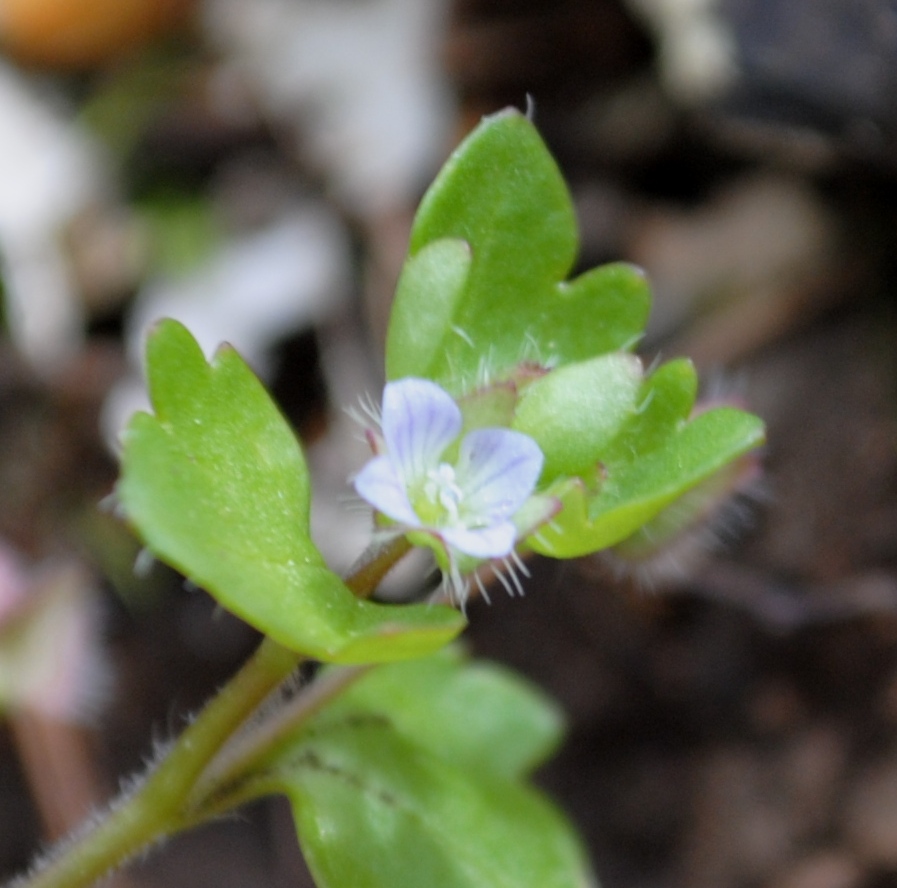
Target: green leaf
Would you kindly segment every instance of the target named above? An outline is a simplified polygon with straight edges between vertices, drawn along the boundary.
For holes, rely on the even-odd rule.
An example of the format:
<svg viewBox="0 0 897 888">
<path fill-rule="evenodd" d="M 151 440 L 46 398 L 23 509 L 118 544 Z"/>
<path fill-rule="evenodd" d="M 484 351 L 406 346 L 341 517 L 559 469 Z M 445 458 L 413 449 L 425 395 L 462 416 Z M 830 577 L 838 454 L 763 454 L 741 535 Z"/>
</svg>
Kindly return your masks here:
<svg viewBox="0 0 897 888">
<path fill-rule="evenodd" d="M 399 284 L 387 339 L 387 377 L 393 379 L 408 376 L 430 377 L 454 392 L 471 387 L 483 372 L 498 378 L 525 359 L 552 366 L 588 359 L 614 350 L 631 348 L 642 334 L 651 298 L 642 272 L 626 264 L 607 265 L 567 282 L 577 252 L 577 230 L 571 200 L 561 174 L 533 124 L 515 110 L 508 110 L 485 119 L 454 153 L 425 196 L 414 222 L 408 259 Z M 467 243 L 470 252 L 462 251 L 459 242 Z"/>
<path fill-rule="evenodd" d="M 318 888 L 396 888 L 400 886 L 437 886 L 444 888 L 579 888 L 593 884 L 574 832 L 556 808 L 529 786 L 480 774 L 470 774 L 386 729 L 372 724 L 345 726 L 299 747 L 282 784 L 292 804 L 298 837 Z"/>
<path fill-rule="evenodd" d="M 676 359 L 660 366 L 643 381 L 637 397 L 637 408 L 628 416 L 625 424 L 616 438 L 601 456 L 605 466 L 613 467 L 631 464 L 635 460 L 661 447 L 686 422 L 694 407 L 698 386 L 697 375 L 691 362 L 686 359 Z"/>
<path fill-rule="evenodd" d="M 627 538 L 681 496 L 763 441 L 764 429 L 762 421 L 755 416 L 730 407 L 721 407 L 706 412 L 683 424 L 648 453 L 633 452 L 630 459 L 607 467 L 603 484 L 596 495 L 590 497 L 581 483 L 569 482 L 555 490 L 563 502 L 563 509 L 550 524 L 529 539 L 536 552 L 560 558 L 575 557 L 607 548 Z"/>
<path fill-rule="evenodd" d="M 555 750 L 563 730 L 563 716 L 555 703 L 515 674 L 499 665 L 482 661 L 468 661 L 457 648 L 448 648 L 426 659 L 382 666 L 370 672 L 347 691 L 317 719 L 319 725 L 362 715 L 388 720 L 398 733 L 433 753 L 466 768 L 508 778 L 524 776 L 540 764 Z"/>
<path fill-rule="evenodd" d="M 525 387 L 516 408 L 513 427 L 531 436 L 540 446 L 545 457 L 542 482 L 549 483 L 561 475 L 580 476 L 594 473 L 597 461 L 634 411 L 642 380 L 640 361 L 627 353 L 615 353 L 561 367 Z"/>
<path fill-rule="evenodd" d="M 495 665 L 466 662 L 455 650 L 425 660 L 376 668 L 320 713 L 295 737 L 260 764 L 250 794 L 284 791 L 291 801 L 300 842 L 318 888 L 398 888 L 402 886 L 438 886 L 444 888 L 578 888 L 593 884 L 579 843 L 569 823 L 541 794 L 518 780 L 548 753 L 557 741 L 560 725 L 557 710 L 525 683 Z"/>
<path fill-rule="evenodd" d="M 244 800 L 275 792 L 284 792 L 291 801 L 300 843 L 318 888 L 392 888 L 419 884 L 451 888 L 580 888 L 594 884 L 574 829 L 549 801 L 520 780 L 557 745 L 562 727 L 558 709 L 534 687 L 496 664 L 470 661 L 459 648 L 449 648 L 423 660 L 378 666 L 356 681 L 253 767 L 238 790 Z"/>
<path fill-rule="evenodd" d="M 309 479 L 303 455 L 293 433 L 260 382 L 231 347 L 222 346 L 210 365 L 187 330 L 174 321 L 163 321 L 150 336 L 147 353 L 149 384 L 155 415 L 136 414 L 125 431 L 122 473 L 117 492 L 128 516 L 150 550 L 214 596 L 219 603 L 283 645 L 306 656 L 334 662 L 370 662 L 415 657 L 437 649 L 457 635 L 466 621 L 449 607 L 387 606 L 358 600 L 326 564 L 309 537 Z"/>
<path fill-rule="evenodd" d="M 594 519 L 604 514 L 639 513 L 636 527 L 649 520 L 640 513 L 650 512 L 650 517 L 690 487 L 729 464 L 732 460 L 760 444 L 763 439 L 764 430 L 762 421 L 757 417 L 731 407 L 721 407 L 700 414 L 686 424 L 660 448 L 615 473 L 590 505 L 590 516 Z"/>
<path fill-rule="evenodd" d="M 690 360 L 679 359 L 660 366 L 641 384 L 636 409 L 628 414 L 617 435 L 600 454 L 602 479 L 597 494 L 576 480 L 556 485 L 555 491 L 564 505 L 559 515 L 530 541 L 536 551 L 555 557 L 574 557 L 607 548 L 624 540 L 689 491 L 703 484 L 734 460 L 763 442 L 764 426 L 757 417 L 732 408 L 718 408 L 688 419 L 693 409 L 697 390 L 697 378 Z"/>
<path fill-rule="evenodd" d="M 387 351 L 387 374 L 390 379 L 425 375 L 420 369 L 430 363 L 435 352 L 442 348 L 445 338 L 453 336 L 464 340 L 465 332 L 453 324 L 459 301 L 463 298 L 472 260 L 471 249 L 465 241 L 446 239 L 435 241 L 407 259 L 399 282 L 390 317 Z M 427 294 L 425 308 L 418 294 Z"/>
</svg>

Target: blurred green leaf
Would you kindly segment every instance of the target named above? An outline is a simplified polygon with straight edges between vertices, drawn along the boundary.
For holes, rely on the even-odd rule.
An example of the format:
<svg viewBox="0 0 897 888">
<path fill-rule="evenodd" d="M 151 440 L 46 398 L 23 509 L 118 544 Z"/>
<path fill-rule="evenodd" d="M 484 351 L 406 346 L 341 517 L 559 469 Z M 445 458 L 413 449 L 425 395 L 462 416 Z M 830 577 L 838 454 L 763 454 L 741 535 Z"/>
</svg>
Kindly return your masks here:
<svg viewBox="0 0 897 888">
<path fill-rule="evenodd" d="M 442 888 L 580 888 L 593 884 L 581 847 L 570 824 L 540 793 L 514 778 L 529 770 L 556 743 L 559 724 L 556 710 L 524 683 L 491 664 L 466 664 L 452 653 L 423 661 L 378 668 L 310 722 L 300 734 L 261 765 L 255 787 L 258 792 L 283 791 L 290 797 L 301 846 L 319 888 L 401 888 L 405 886 L 438 886 Z"/>
<path fill-rule="evenodd" d="M 579 844 L 563 816 L 536 791 L 522 784 L 481 775 L 471 775 L 387 730 L 369 725 L 333 730 L 319 743 L 309 741 L 297 750 L 284 786 L 292 804 L 300 843 L 319 888 L 398 888 L 402 886 L 436 886 L 447 888 L 581 888 L 591 883 Z"/>
<path fill-rule="evenodd" d="M 122 162 L 127 160 L 155 122 L 178 101 L 182 101 L 198 73 L 196 62 L 183 53 L 169 49 L 145 52 L 105 72 L 103 77 L 90 84 L 91 88 L 80 111 L 80 121 L 101 138 L 116 160 Z"/>
<path fill-rule="evenodd" d="M 552 521 L 529 540 L 535 551 L 558 558 L 575 557 L 609 547 L 627 538 L 677 499 L 718 472 L 731 462 L 762 443 L 764 439 L 764 425 L 758 417 L 730 407 L 719 407 L 669 427 L 681 404 L 659 397 L 650 402 L 653 423 L 640 416 L 623 435 L 624 446 L 616 447 L 609 462 L 603 465 L 603 476 L 597 493 L 591 496 L 582 483 L 575 480 L 562 483 L 555 490 L 563 502 L 563 509 Z M 634 427 L 642 430 L 645 436 L 642 441 L 632 435 Z"/>
<path fill-rule="evenodd" d="M 148 378 L 155 414 L 138 413 L 125 431 L 122 473 L 117 492 L 128 516 L 150 550 L 214 596 L 219 603 L 283 645 L 302 654 L 333 662 L 371 662 L 419 656 L 437 649 L 458 634 L 466 621 L 451 608 L 421 605 L 387 606 L 358 600 L 324 562 L 309 536 L 309 480 L 304 458 L 293 433 L 260 382 L 231 347 L 222 347 L 210 365 L 187 330 L 174 321 L 164 321 L 152 332 L 147 349 Z"/>
<path fill-rule="evenodd" d="M 628 264 L 607 265 L 567 282 L 577 251 L 577 232 L 572 203 L 560 172 L 531 121 L 512 109 L 486 118 L 453 154 L 425 196 L 414 222 L 408 259 L 399 284 L 387 339 L 387 377 L 393 379 L 408 376 L 430 377 L 454 392 L 471 387 L 484 372 L 499 377 L 526 359 L 549 367 L 584 360 L 612 351 L 631 348 L 643 332 L 651 297 L 642 273 Z"/>
<path fill-rule="evenodd" d="M 398 733 L 433 753 L 466 768 L 509 778 L 523 776 L 543 762 L 557 747 L 563 731 L 563 716 L 555 703 L 514 673 L 496 664 L 482 661 L 469 662 L 457 648 L 448 648 L 426 659 L 386 665 L 373 670 L 350 688 L 320 716 L 316 724 L 330 723 L 362 714 L 387 720 Z"/>
</svg>

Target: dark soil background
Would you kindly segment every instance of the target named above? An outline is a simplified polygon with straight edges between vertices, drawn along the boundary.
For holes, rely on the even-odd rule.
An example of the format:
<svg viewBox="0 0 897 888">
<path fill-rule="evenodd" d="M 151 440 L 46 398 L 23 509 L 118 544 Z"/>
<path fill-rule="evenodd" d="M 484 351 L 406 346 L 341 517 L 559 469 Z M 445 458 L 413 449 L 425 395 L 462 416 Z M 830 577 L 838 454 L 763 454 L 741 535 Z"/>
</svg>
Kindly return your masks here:
<svg viewBox="0 0 897 888">
<path fill-rule="evenodd" d="M 582 267 L 623 257 L 645 267 L 655 287 L 655 315 L 641 351 L 646 361 L 693 356 L 711 397 L 733 397 L 769 424 L 761 475 L 703 527 L 643 564 L 603 556 L 567 563 L 536 562 L 523 599 L 496 594 L 472 607 L 469 640 L 475 653 L 511 664 L 559 699 L 570 717 L 569 739 L 537 779 L 581 827 L 604 888 L 886 888 L 897 883 L 897 410 L 897 7 L 889 0 L 723 0 L 699 6 L 615 0 L 456 0 L 446 5 L 434 57 L 454 102 L 441 155 L 484 113 L 534 97 L 536 121 L 570 182 L 582 225 Z M 54 581 L 84 589 L 109 689 L 72 688 L 74 723 L 16 704 L 0 731 L 0 876 L 25 867 L 34 849 L 115 791 L 254 648 L 255 635 L 161 566 L 135 576 L 137 544 L 99 502 L 112 490 L 116 466 L 99 430 L 106 396 L 129 369 L 123 334 L 135 294 L 150 271 L 144 266 L 107 301 L 85 301 L 86 334 L 62 372 L 47 372 L 9 336 L 0 341 L 0 531 L 8 560 L 30 588 Z M 349 235 L 354 266 L 339 309 L 272 343 L 271 386 L 306 442 L 329 440 L 344 363 L 325 360 L 335 341 L 349 343 L 363 365 L 376 368 L 385 317 L 415 201 L 407 196 L 365 210 L 342 199 L 322 166 L 288 138 L 290 110 L 229 117 L 196 85 L 228 57 L 196 26 L 176 37 L 161 101 L 135 120 L 117 184 L 125 207 L 161 184 L 200 196 L 216 176 L 251 157 L 255 186 L 230 194 L 245 219 L 286 188 L 327 201 Z M 134 886 L 308 885 L 285 804 L 273 801 L 173 841 L 115 879 Z M 69 70 L 23 67 L 24 75 L 52 83 L 76 109 L 121 69 L 119 59 Z M 377 4 L 356 0 L 357 13 Z"/>
</svg>

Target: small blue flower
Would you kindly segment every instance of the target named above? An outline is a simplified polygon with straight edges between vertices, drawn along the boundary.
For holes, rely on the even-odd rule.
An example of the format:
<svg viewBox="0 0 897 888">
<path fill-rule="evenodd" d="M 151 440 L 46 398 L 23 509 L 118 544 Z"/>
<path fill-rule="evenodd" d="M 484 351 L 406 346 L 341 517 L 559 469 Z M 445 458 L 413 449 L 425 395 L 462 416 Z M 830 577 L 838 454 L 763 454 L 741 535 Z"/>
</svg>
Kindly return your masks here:
<svg viewBox="0 0 897 888">
<path fill-rule="evenodd" d="M 437 552 L 444 551 L 453 575 L 457 570 L 456 560 L 460 556 L 466 562 L 510 557 L 520 532 L 513 519 L 532 495 L 542 469 L 543 455 L 535 441 L 525 434 L 503 428 L 483 428 L 470 431 L 460 439 L 463 422 L 461 411 L 452 397 L 435 383 L 424 379 L 408 378 L 386 384 L 381 417 L 382 447 L 353 480 L 356 492 L 377 510 L 407 532 L 421 532 L 433 538 Z"/>
</svg>

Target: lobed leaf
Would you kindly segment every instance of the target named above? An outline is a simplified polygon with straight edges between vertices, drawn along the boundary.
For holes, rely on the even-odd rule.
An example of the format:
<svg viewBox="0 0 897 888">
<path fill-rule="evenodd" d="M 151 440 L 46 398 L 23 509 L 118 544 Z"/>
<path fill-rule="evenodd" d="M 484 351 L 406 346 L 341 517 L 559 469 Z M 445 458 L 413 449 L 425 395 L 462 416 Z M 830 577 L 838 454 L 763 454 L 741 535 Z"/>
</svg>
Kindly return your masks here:
<svg viewBox="0 0 897 888">
<path fill-rule="evenodd" d="M 318 725 L 361 715 L 387 720 L 398 733 L 424 748 L 467 769 L 509 778 L 523 777 L 548 758 L 560 741 L 563 729 L 563 716 L 555 703 L 523 679 L 499 665 L 482 661 L 470 661 L 456 648 L 448 648 L 426 659 L 386 665 L 373 670 L 350 688 L 318 718 Z"/>
<path fill-rule="evenodd" d="M 674 501 L 722 469 L 732 461 L 761 444 L 764 438 L 763 422 L 755 416 L 730 407 L 720 407 L 701 414 L 679 427 L 647 454 L 633 452 L 630 459 L 607 466 L 602 484 L 597 494 L 590 496 L 580 482 L 569 482 L 557 491 L 563 503 L 562 511 L 529 541 L 535 551 L 557 558 L 576 557 L 606 548 L 624 540 L 659 514 Z"/>
<path fill-rule="evenodd" d="M 309 740 L 299 748 L 282 785 L 292 804 L 299 840 L 318 888 L 394 888 L 398 886 L 437 886 L 449 888 L 579 888 L 593 884 L 576 837 L 562 815 L 538 791 L 519 783 L 480 774 L 473 775 L 390 732 L 371 725 L 331 731 L 319 744 Z"/>
<path fill-rule="evenodd" d="M 517 779 L 545 756 L 558 739 L 558 712 L 531 688 L 495 665 L 466 663 L 454 650 L 423 661 L 378 667 L 317 716 L 295 737 L 260 765 L 252 792 L 282 791 L 289 797 L 304 854 L 319 888 L 392 888 L 409 885 L 450 888 L 582 888 L 593 883 L 580 846 L 569 823 L 541 794 Z"/>
<path fill-rule="evenodd" d="M 209 365 L 187 329 L 173 321 L 162 321 L 151 335 L 147 351 L 148 379 L 155 415 L 135 414 L 125 432 L 122 472 L 117 491 L 128 517 L 152 553 L 204 588 L 223 606 L 285 646 L 304 655 L 335 662 L 370 662 L 419 656 L 442 647 L 462 630 L 465 619 L 448 607 L 382 605 L 356 599 L 336 574 L 331 572 L 309 536 L 309 480 L 305 461 L 295 436 L 260 382 L 233 349 L 224 345 Z"/>
<path fill-rule="evenodd" d="M 631 348 L 643 333 L 651 297 L 641 271 L 622 263 L 602 266 L 567 282 L 576 255 L 578 237 L 571 199 L 559 170 L 531 121 L 511 108 L 485 119 L 454 153 L 423 198 L 413 226 L 408 259 L 400 279 L 387 337 L 386 362 L 388 379 L 415 376 L 430 378 L 455 392 L 472 386 L 484 370 L 497 378 L 526 359 L 553 366 L 584 360 L 612 351 Z"/>
</svg>

